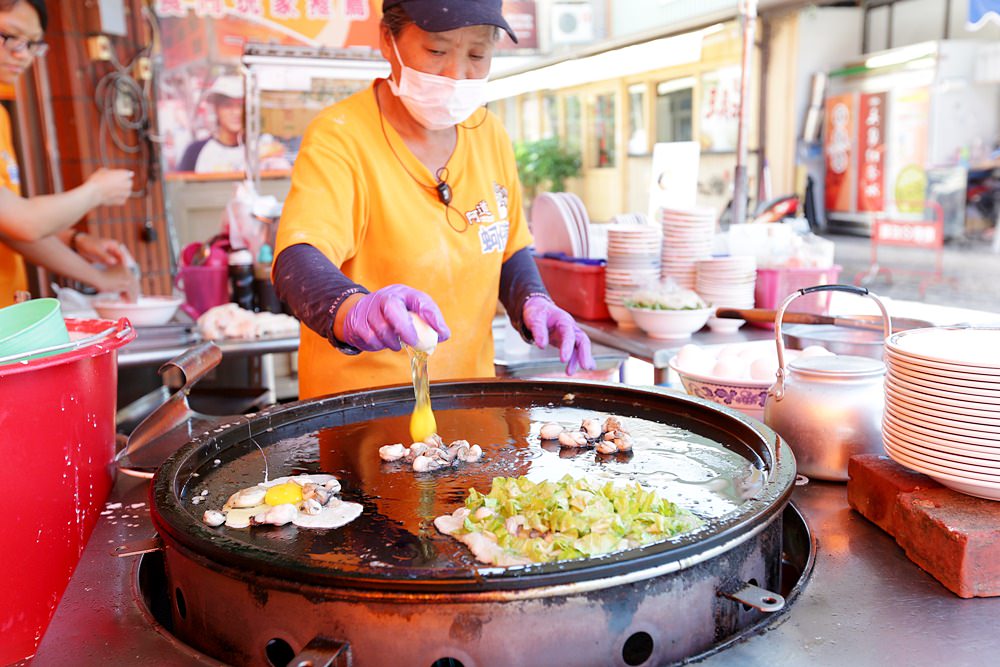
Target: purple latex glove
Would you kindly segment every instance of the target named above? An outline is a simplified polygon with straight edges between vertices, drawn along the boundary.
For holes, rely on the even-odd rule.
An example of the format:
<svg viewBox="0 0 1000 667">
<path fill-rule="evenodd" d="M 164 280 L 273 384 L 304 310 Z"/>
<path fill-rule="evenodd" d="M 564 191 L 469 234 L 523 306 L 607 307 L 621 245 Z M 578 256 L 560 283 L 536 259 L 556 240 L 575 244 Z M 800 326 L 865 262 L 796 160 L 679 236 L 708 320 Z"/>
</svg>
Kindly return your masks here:
<svg viewBox="0 0 1000 667">
<path fill-rule="evenodd" d="M 427 294 L 401 284 L 395 284 L 380 289 L 361 298 L 347 314 L 343 328 L 344 342 L 363 351 L 373 352 L 388 349 L 400 351 L 403 343 L 413 346 L 417 344 L 418 338 L 410 313 L 418 314 L 438 335 L 438 341 L 442 342 L 450 338 L 450 332 L 438 307 Z"/>
<path fill-rule="evenodd" d="M 591 344 L 589 338 L 578 326 L 571 315 L 543 296 L 532 296 L 527 299 L 523 308 L 523 325 L 530 331 L 536 345 L 543 350 L 550 342 L 560 350 L 560 360 L 567 365 L 566 370 L 567 375 L 572 375 L 579 369 L 594 370 L 596 365 L 591 352 Z"/>
</svg>

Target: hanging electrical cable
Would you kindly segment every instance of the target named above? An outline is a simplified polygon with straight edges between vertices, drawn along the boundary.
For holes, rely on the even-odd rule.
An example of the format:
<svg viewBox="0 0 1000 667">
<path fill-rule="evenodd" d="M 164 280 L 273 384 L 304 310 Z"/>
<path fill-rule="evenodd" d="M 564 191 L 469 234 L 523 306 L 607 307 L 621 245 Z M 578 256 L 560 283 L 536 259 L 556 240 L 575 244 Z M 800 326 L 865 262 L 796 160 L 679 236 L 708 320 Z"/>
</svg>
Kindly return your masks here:
<svg viewBox="0 0 1000 667">
<path fill-rule="evenodd" d="M 101 115 L 100 119 L 98 143 L 102 165 L 109 168 L 117 166 L 110 152 L 111 145 L 127 156 L 138 156 L 139 167 L 136 182 L 140 186 L 132 192 L 132 198 L 145 198 L 148 194 L 149 181 L 153 180 L 156 166 L 154 145 L 158 140 L 152 130 L 151 102 L 152 98 L 152 76 L 146 76 L 141 83 L 133 76 L 141 62 L 148 62 L 158 39 L 159 32 L 155 17 L 145 5 L 142 10 L 142 15 L 149 25 L 151 37 L 149 43 L 145 45 L 125 65 L 120 61 L 114 49 L 109 50 L 109 59 L 112 69 L 98 81 L 95 91 L 95 103 Z"/>
</svg>

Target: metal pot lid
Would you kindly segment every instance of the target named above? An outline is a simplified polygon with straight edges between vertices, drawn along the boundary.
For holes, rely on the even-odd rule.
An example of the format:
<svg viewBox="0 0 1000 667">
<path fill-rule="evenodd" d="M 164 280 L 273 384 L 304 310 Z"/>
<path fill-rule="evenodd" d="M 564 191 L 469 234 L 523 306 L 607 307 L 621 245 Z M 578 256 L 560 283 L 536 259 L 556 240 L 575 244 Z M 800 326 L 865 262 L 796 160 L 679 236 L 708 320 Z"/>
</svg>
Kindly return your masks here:
<svg viewBox="0 0 1000 667">
<path fill-rule="evenodd" d="M 219 563 L 291 581 L 387 591 L 485 591 L 555 585 L 673 565 L 679 570 L 752 536 L 780 512 L 792 491 L 795 463 L 787 444 L 763 424 L 703 400 L 666 391 L 567 381 L 490 380 L 432 384 L 431 395 L 439 429 L 446 442 L 461 438 L 484 447 L 483 461 L 419 475 L 403 464 L 381 462 L 377 448 L 395 442 L 409 443 L 408 420 L 413 398 L 410 385 L 348 394 L 280 406 L 217 428 L 182 447 L 159 468 L 152 485 L 152 519 L 168 547 L 180 547 Z M 643 482 L 707 519 L 703 528 L 673 540 L 597 558 L 506 568 L 489 567 L 477 562 L 462 544 L 435 531 L 432 519 L 460 507 L 470 487 L 487 492 L 494 477 L 526 475 L 534 479 L 558 479 L 568 474 L 612 481 Z M 270 478 L 299 473 L 333 473 L 342 483 L 341 499 L 363 504 L 362 516 L 338 530 L 319 531 L 294 527 L 210 528 L 200 520 L 205 509 L 219 509 L 231 493 L 263 481 L 265 455 Z M 578 423 L 584 416 L 623 416 L 633 432 L 634 455 L 597 456 L 594 450 L 564 450 L 538 440 L 537 431 L 544 422 Z"/>
<path fill-rule="evenodd" d="M 883 343 L 883 336 L 881 331 L 840 327 L 833 325 L 782 325 L 782 334 L 787 344 L 800 343 L 807 345 L 821 343 L 845 343 L 876 346 L 880 347 Z"/>
<path fill-rule="evenodd" d="M 857 379 L 880 376 L 885 374 L 886 368 L 885 364 L 877 359 L 848 355 L 832 355 L 828 356 L 799 357 L 788 363 L 789 369 L 799 374 L 821 376 L 825 379 L 837 378 L 850 379 Z"/>
</svg>

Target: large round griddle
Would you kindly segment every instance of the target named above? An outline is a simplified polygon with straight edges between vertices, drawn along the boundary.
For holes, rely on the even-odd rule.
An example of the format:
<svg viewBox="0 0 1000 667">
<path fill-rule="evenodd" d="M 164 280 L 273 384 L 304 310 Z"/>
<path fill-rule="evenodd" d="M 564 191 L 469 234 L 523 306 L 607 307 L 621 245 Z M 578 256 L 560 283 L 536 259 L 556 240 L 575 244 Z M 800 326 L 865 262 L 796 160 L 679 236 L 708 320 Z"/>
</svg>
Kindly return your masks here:
<svg viewBox="0 0 1000 667">
<path fill-rule="evenodd" d="M 649 569 L 662 573 L 687 567 L 757 533 L 784 509 L 795 479 L 795 464 L 789 447 L 766 426 L 713 403 L 667 391 L 566 381 L 488 380 L 432 384 L 431 395 L 440 430 L 446 441 L 463 437 L 484 446 L 484 461 L 434 473 L 415 474 L 403 465 L 380 462 L 377 447 L 394 442 L 408 443 L 406 430 L 414 399 L 410 385 L 341 395 L 281 406 L 224 424 L 180 449 L 157 471 L 152 488 L 153 521 L 165 542 L 194 556 L 277 579 L 330 586 L 406 593 L 506 590 L 574 583 Z M 757 470 L 758 485 L 740 490 L 741 475 L 723 465 L 714 484 L 733 500 L 731 510 L 710 518 L 702 529 L 669 541 L 597 558 L 510 568 L 491 568 L 475 561 L 464 546 L 434 530 L 432 518 L 460 507 L 469 487 L 486 493 L 494 476 L 560 477 L 565 474 L 640 481 L 654 486 L 673 475 L 668 464 L 681 440 L 698 452 L 717 448 L 725 456 L 705 458 L 706 470 L 725 458 L 741 461 L 743 471 Z M 239 530 L 207 527 L 200 519 L 205 509 L 220 508 L 232 492 L 262 481 L 265 453 L 270 478 L 302 472 L 331 472 L 343 482 L 342 499 L 363 504 L 363 515 L 342 529 L 322 531 L 286 526 Z M 663 431 L 655 438 L 637 438 L 634 456 L 599 457 L 591 450 L 576 452 L 540 444 L 534 434 L 542 420 L 575 418 L 577 411 L 598 416 L 618 415 Z"/>
</svg>

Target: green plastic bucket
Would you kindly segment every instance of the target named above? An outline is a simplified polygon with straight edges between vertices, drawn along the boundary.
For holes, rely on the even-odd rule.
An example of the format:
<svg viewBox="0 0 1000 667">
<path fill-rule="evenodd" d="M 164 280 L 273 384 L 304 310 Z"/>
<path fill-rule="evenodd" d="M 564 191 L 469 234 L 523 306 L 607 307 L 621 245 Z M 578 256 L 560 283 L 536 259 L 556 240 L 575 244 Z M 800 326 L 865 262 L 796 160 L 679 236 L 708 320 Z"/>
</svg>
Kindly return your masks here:
<svg viewBox="0 0 1000 667">
<path fill-rule="evenodd" d="M 59 300 L 52 298 L 40 298 L 0 308 L 0 357 L 28 353 L 33 351 L 64 344 L 70 341 L 69 334 L 62 315 Z"/>
</svg>

